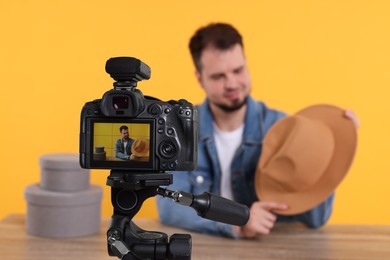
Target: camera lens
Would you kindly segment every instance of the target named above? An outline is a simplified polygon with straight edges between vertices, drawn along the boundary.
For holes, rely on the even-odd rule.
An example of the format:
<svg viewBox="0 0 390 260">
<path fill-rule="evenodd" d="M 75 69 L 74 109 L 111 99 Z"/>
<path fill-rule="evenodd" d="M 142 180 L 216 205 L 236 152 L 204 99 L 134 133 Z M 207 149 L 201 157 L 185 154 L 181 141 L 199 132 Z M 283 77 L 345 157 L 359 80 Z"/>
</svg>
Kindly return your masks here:
<svg viewBox="0 0 390 260">
<path fill-rule="evenodd" d="M 161 143 L 159 147 L 159 151 L 162 157 L 167 158 L 165 159 L 170 159 L 176 156 L 177 152 L 177 147 L 175 143 L 171 141 L 165 141 Z"/>
<path fill-rule="evenodd" d="M 129 105 L 129 102 L 128 97 L 122 96 L 114 96 L 112 99 L 113 108 L 116 109 L 128 109 Z"/>
</svg>

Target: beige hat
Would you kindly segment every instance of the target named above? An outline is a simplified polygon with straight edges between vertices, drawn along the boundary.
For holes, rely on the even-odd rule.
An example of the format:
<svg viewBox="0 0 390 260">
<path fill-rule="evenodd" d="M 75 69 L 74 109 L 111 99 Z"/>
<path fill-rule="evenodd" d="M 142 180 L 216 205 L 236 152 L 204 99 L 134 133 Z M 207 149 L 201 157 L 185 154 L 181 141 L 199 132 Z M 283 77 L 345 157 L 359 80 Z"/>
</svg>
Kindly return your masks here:
<svg viewBox="0 0 390 260">
<path fill-rule="evenodd" d="M 131 148 L 132 155 L 133 155 L 136 157 L 145 157 L 149 156 L 149 139 L 141 138 L 136 140 L 135 140 Z"/>
<path fill-rule="evenodd" d="M 274 124 L 264 138 L 262 152 L 257 169 L 255 179 L 255 188 L 260 201 L 274 201 L 288 204 L 288 210 L 274 210 L 276 214 L 290 215 L 304 212 L 316 206 L 325 200 L 336 188 L 347 173 L 353 160 L 357 143 L 357 132 L 353 120 L 344 116 L 345 110 L 329 105 L 315 105 L 302 110 L 294 115 L 285 118 Z"/>
</svg>

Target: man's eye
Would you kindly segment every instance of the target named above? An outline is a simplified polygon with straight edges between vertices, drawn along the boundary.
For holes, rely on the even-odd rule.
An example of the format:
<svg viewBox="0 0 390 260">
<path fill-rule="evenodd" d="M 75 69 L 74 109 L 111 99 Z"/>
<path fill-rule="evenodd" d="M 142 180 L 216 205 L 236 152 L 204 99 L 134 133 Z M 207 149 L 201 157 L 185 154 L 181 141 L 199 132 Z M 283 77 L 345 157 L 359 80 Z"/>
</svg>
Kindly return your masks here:
<svg viewBox="0 0 390 260">
<path fill-rule="evenodd" d="M 211 79 L 216 80 L 222 79 L 223 77 L 224 76 L 219 74 L 217 75 L 213 75 L 212 74 Z"/>
<path fill-rule="evenodd" d="M 243 67 L 239 68 L 235 70 L 234 71 L 235 74 L 239 74 L 243 71 Z"/>
</svg>

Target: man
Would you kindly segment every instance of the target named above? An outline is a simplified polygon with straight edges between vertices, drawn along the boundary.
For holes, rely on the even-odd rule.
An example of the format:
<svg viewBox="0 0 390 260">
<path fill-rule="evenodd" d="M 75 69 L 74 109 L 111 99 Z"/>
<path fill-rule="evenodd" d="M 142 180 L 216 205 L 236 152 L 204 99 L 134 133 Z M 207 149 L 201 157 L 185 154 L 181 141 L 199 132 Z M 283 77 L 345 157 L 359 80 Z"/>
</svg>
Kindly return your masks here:
<svg viewBox="0 0 390 260">
<path fill-rule="evenodd" d="M 254 186 L 254 180 L 258 159 L 261 153 L 263 138 L 272 125 L 286 115 L 281 112 L 269 108 L 262 102 L 257 102 L 250 97 L 251 83 L 244 51 L 242 38 L 238 31 L 229 24 L 215 23 L 199 29 L 191 39 L 189 47 L 196 69 L 196 78 L 205 92 L 207 97 L 204 103 L 198 107 L 199 117 L 198 168 L 192 172 L 174 172 L 174 184 L 170 188 L 198 194 L 205 192 L 211 192 L 246 205 L 250 208 L 250 219 L 244 227 L 237 227 L 200 218 L 193 209 L 188 207 L 184 208 L 178 205 L 172 205 L 172 201 L 162 198 L 157 198 L 160 221 L 166 224 L 205 233 L 233 237 L 241 237 L 250 238 L 262 234 L 268 234 L 276 221 L 299 221 L 312 228 L 321 227 L 328 219 L 332 211 L 333 194 L 318 206 L 304 213 L 293 216 L 281 216 L 274 214 L 272 210 L 283 210 L 288 208 L 283 202 L 269 201 L 258 201 Z"/>
<path fill-rule="evenodd" d="M 130 160 L 131 152 L 131 147 L 134 142 L 134 140 L 130 138 L 129 139 L 129 134 L 128 127 L 124 125 L 120 127 L 121 138 L 116 141 L 115 150 L 115 156 L 123 160 Z"/>
</svg>

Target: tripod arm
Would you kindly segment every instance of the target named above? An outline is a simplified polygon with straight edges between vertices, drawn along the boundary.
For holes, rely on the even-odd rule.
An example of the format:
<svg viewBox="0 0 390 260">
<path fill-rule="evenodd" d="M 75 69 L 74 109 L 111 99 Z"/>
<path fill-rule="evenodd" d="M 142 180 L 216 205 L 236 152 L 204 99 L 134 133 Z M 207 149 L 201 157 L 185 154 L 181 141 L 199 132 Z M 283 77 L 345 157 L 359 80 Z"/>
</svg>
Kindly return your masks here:
<svg viewBox="0 0 390 260">
<path fill-rule="evenodd" d="M 246 224 L 249 219 L 250 214 L 247 206 L 238 203 L 216 195 L 206 192 L 199 195 L 194 195 L 190 193 L 179 191 L 174 191 L 161 188 L 157 188 L 157 194 L 166 197 L 173 199 L 177 203 L 185 206 L 189 206 L 196 210 L 197 214 L 203 218 L 233 225 L 242 226 Z"/>
</svg>

